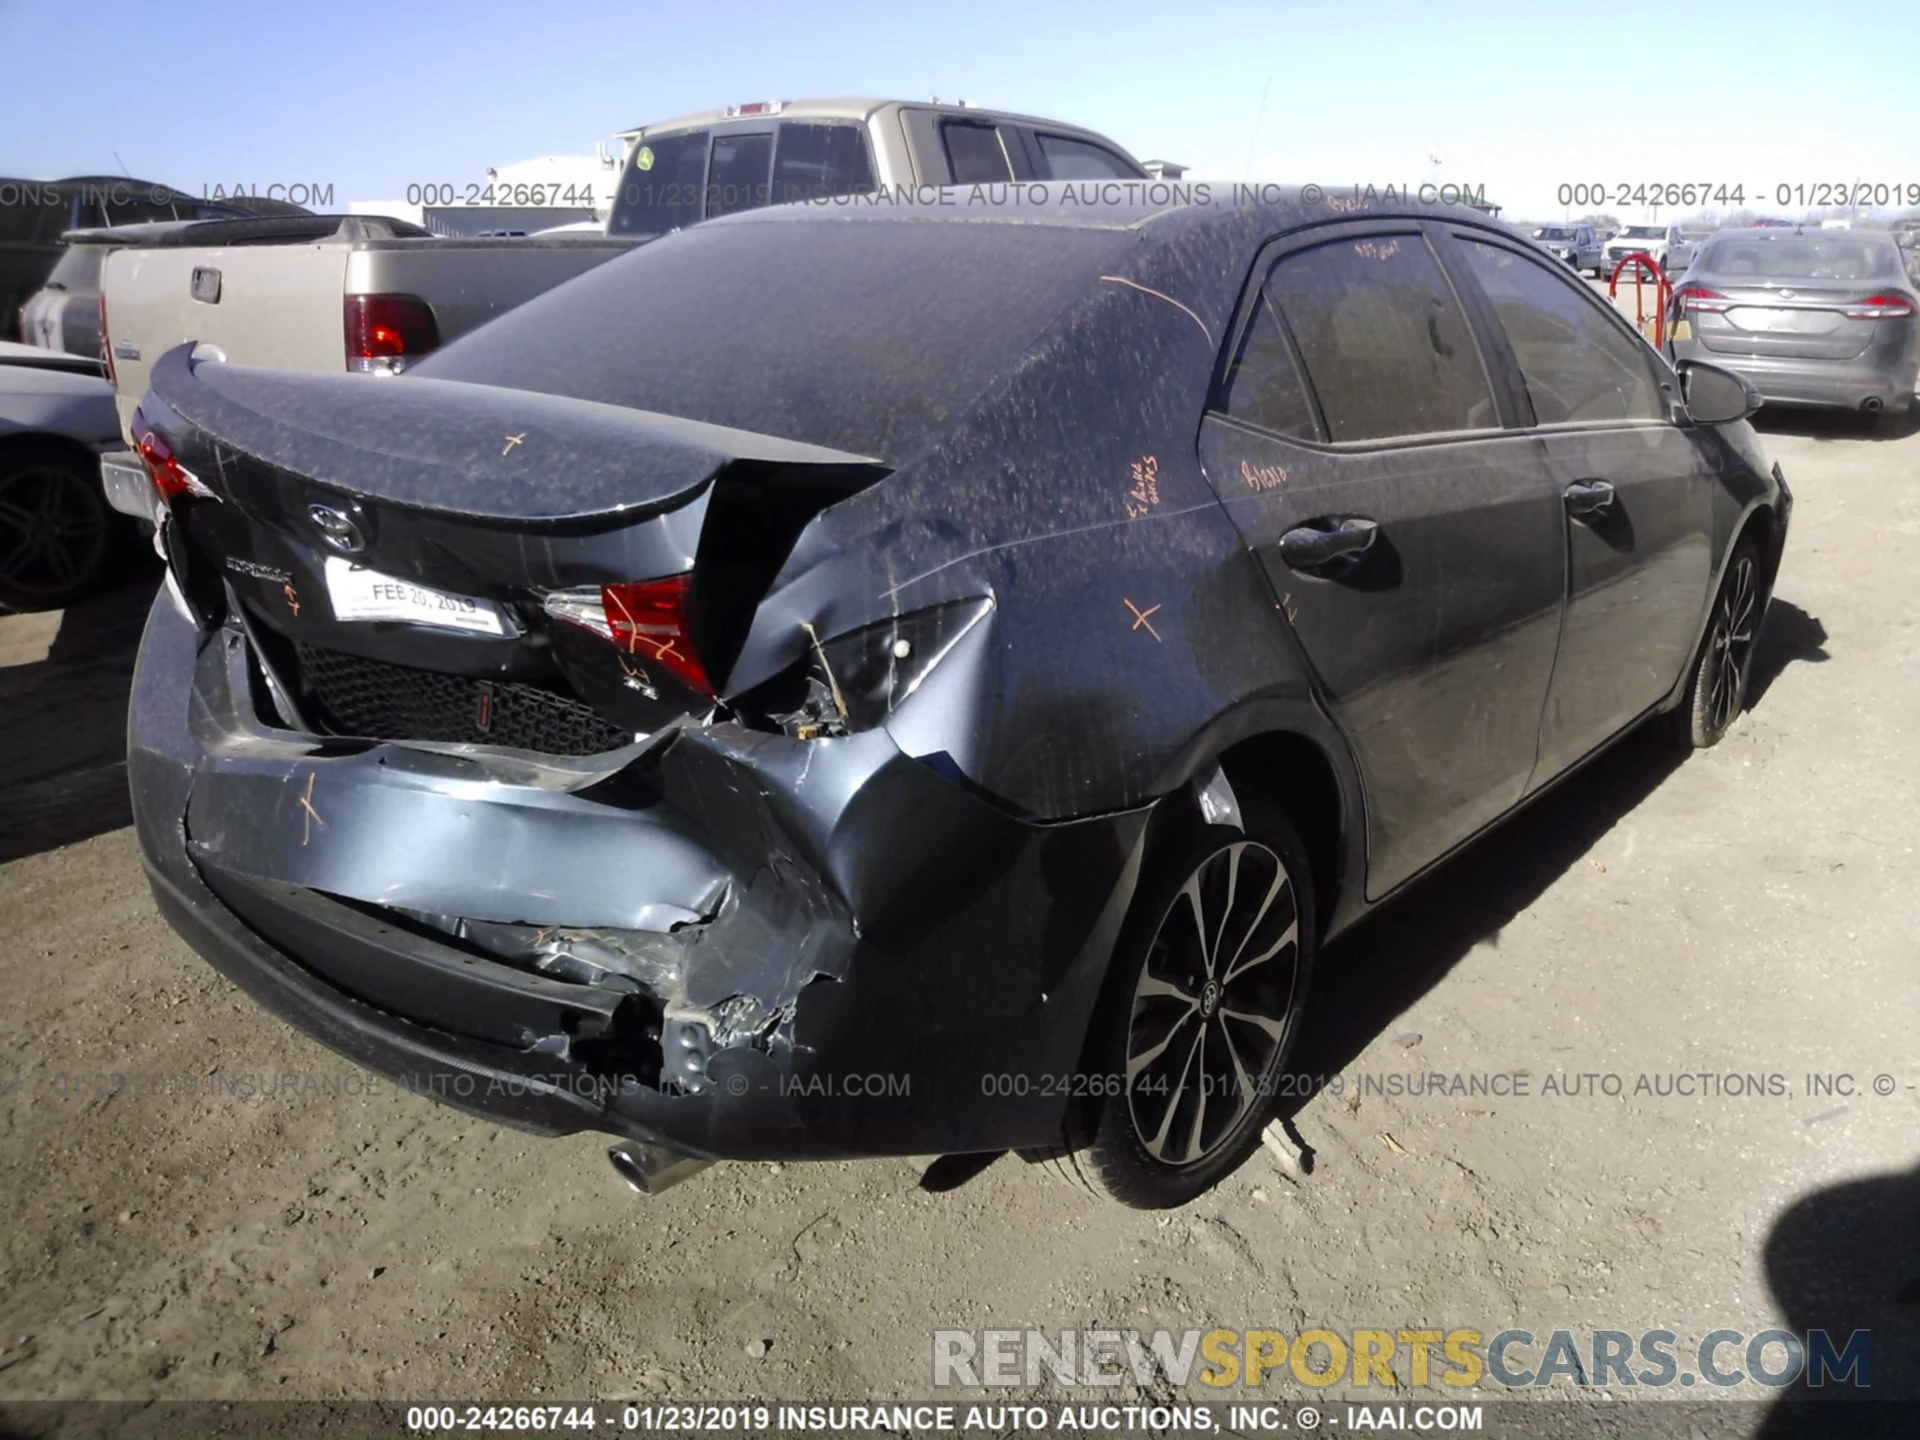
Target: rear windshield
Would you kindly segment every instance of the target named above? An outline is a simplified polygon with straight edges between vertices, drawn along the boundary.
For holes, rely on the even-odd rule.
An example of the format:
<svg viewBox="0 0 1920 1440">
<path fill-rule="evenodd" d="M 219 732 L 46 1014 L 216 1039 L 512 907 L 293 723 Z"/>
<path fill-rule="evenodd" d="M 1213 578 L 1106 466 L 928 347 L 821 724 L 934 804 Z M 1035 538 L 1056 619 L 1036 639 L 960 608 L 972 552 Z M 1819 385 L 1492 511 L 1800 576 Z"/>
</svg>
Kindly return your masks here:
<svg viewBox="0 0 1920 1440">
<path fill-rule="evenodd" d="M 1029 224 L 823 218 L 704 225 L 645 245 L 519 307 L 423 360 L 410 373 L 571 396 L 765 433 L 900 463 L 1025 355 L 1052 320 L 1116 268 L 1136 237 L 1126 231 Z"/>
<path fill-rule="evenodd" d="M 702 218 L 702 203 L 710 132 L 698 130 L 644 140 L 632 147 L 609 218 L 608 233 L 616 235 L 658 235 L 696 222 Z"/>
<path fill-rule="evenodd" d="M 851 123 L 792 120 L 745 129 L 698 130 L 644 139 L 630 154 L 607 226 L 612 235 L 656 236 L 723 214 L 767 205 L 869 192 L 877 188 L 863 125 Z"/>
<path fill-rule="evenodd" d="M 1783 231 L 1778 233 L 1716 236 L 1709 244 L 1700 264 L 1705 271 L 1732 278 L 1745 276 L 1790 279 L 1874 280 L 1896 278 L 1903 272 L 1896 247 L 1885 236 L 1856 233 L 1798 234 Z"/>
</svg>

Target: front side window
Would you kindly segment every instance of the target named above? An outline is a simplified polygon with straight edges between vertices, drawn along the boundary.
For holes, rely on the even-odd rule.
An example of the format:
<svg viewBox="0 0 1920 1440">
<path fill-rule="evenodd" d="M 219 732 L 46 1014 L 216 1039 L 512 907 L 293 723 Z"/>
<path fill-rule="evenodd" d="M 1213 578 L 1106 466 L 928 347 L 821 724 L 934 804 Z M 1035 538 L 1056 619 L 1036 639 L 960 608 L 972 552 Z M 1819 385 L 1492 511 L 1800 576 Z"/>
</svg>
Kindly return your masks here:
<svg viewBox="0 0 1920 1440">
<path fill-rule="evenodd" d="M 1410 233 L 1334 241 L 1283 257 L 1270 272 L 1266 290 L 1288 323 L 1334 443 L 1496 427 L 1499 422 L 1487 375 L 1457 299 L 1421 235 Z"/>
<path fill-rule="evenodd" d="M 1502 246 L 1465 239 L 1462 245 L 1471 272 L 1489 301 L 1514 353 L 1539 424 L 1667 419 L 1667 412 L 1651 359 L 1642 346 L 1602 312 L 1577 283 Z"/>
<path fill-rule="evenodd" d="M 960 121 L 946 121 L 941 129 L 954 184 L 1002 183 L 1012 181 L 1012 170 L 996 127 L 989 124 Z"/>
</svg>

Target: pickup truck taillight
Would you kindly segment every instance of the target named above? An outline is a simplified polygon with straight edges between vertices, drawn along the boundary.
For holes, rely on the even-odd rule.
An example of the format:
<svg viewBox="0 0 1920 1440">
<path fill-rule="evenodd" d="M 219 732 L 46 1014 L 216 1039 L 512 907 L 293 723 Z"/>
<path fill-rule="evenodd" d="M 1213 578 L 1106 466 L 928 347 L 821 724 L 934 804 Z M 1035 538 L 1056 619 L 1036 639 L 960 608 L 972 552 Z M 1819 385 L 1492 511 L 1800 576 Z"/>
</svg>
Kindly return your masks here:
<svg viewBox="0 0 1920 1440">
<path fill-rule="evenodd" d="M 349 371 L 372 373 L 398 373 L 410 362 L 436 349 L 439 343 L 437 324 L 430 306 L 417 296 L 392 294 L 346 296 L 344 309 L 346 366 Z"/>
</svg>

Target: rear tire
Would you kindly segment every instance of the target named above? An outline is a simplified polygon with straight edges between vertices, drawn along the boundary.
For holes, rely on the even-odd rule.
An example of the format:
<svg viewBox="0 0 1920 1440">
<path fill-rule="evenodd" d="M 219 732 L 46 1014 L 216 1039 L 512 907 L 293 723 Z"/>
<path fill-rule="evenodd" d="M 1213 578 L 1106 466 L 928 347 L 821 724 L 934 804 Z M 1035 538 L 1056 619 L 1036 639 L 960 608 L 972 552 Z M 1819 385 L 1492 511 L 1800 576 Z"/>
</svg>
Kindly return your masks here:
<svg viewBox="0 0 1920 1440">
<path fill-rule="evenodd" d="M 1720 742 L 1742 710 L 1751 676 L 1753 654 L 1768 598 L 1763 588 L 1758 546 L 1749 534 L 1737 542 L 1730 556 L 1682 702 L 1667 718 L 1671 738 L 1684 749 L 1707 748 Z"/>
<path fill-rule="evenodd" d="M 61 444 L 31 440 L 0 451 L 0 604 L 16 610 L 59 609 L 101 588 L 115 560 L 123 537 L 115 514 L 107 507 L 97 471 Z"/>
<path fill-rule="evenodd" d="M 1255 794 L 1238 796 L 1245 831 L 1182 817 L 1160 838 L 1117 946 L 1089 1044 L 1089 1074 L 1103 1078 L 1097 1110 L 1079 1115 L 1062 1146 L 1025 1157 L 1133 1208 L 1170 1208 L 1188 1203 L 1239 1166 L 1259 1142 L 1295 1042 L 1310 985 L 1315 933 L 1311 874 L 1304 846 L 1287 816 Z"/>
</svg>

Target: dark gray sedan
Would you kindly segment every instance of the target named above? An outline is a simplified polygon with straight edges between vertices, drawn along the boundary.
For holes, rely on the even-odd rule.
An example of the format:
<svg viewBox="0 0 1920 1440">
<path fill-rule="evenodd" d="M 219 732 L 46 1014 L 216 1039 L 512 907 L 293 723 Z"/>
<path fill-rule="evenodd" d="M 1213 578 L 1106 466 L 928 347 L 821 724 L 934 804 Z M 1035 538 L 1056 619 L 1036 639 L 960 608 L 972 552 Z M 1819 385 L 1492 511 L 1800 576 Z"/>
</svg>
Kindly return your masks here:
<svg viewBox="0 0 1920 1440">
<path fill-rule="evenodd" d="M 957 190 L 927 209 L 803 204 L 736 214 L 667 236 L 507 313 L 392 381 L 240 368 L 178 348 L 160 358 L 136 424 L 171 569 L 142 644 L 127 756 L 140 844 L 162 912 L 212 964 L 322 1042 L 428 1093 L 530 1128 L 617 1133 L 622 1174 L 656 1187 L 704 1160 L 1026 1149 L 1137 1206 L 1183 1203 L 1244 1159 L 1284 1093 L 1320 945 L 1642 721 L 1689 747 L 1718 741 L 1739 714 L 1792 500 L 1743 418 L 1758 398 L 1725 370 L 1669 366 L 1562 264 L 1470 210 L 1153 204 L 993 202 Z"/>
<path fill-rule="evenodd" d="M 1769 227 L 1721 231 L 1714 235 L 1675 289 L 1675 355 L 1712 361 L 1746 377 L 1768 404 L 1843 408 L 1879 418 L 1886 428 L 1903 428 L 1920 370 L 1920 296 L 1893 237 L 1883 232 Z"/>
</svg>

